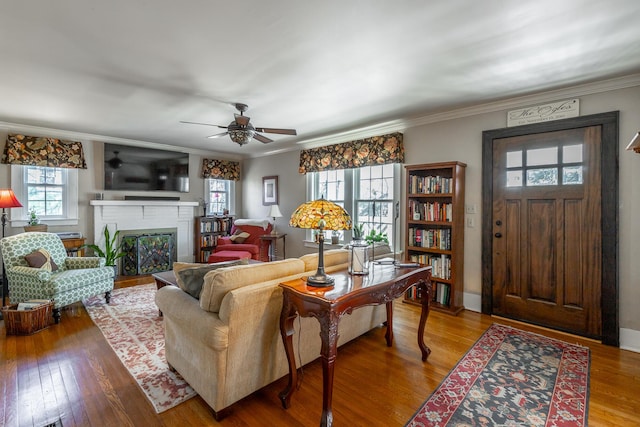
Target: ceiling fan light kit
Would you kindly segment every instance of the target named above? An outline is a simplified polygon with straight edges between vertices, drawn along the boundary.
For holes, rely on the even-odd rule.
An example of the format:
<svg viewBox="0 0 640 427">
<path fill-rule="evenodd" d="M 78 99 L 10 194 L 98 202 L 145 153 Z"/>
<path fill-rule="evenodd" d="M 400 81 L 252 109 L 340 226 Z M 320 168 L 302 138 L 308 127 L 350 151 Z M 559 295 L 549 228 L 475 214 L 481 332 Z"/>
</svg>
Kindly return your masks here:
<svg viewBox="0 0 640 427">
<path fill-rule="evenodd" d="M 258 128 L 249 123 L 250 117 L 242 115 L 249 107 L 245 104 L 236 102 L 235 107 L 241 114 L 235 114 L 235 120 L 231 122 L 228 126 L 215 125 L 211 124 L 185 121 L 181 121 L 181 123 L 202 125 L 218 127 L 228 131 L 208 136 L 207 138 L 217 138 L 222 136 L 229 135 L 230 139 L 241 146 L 246 144 L 255 139 L 263 143 L 268 143 L 274 141 L 258 132 L 291 135 L 297 135 L 296 129 Z"/>
</svg>

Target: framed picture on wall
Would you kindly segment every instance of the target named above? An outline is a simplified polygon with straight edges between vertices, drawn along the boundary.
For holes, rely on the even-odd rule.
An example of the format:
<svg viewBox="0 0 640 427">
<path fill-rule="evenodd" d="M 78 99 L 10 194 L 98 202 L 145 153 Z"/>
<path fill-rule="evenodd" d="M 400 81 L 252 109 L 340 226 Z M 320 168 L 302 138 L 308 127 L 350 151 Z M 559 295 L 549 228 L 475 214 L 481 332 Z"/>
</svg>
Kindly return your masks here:
<svg viewBox="0 0 640 427">
<path fill-rule="evenodd" d="M 263 178 L 263 205 L 266 206 L 278 204 L 278 176 L 268 176 Z"/>
</svg>

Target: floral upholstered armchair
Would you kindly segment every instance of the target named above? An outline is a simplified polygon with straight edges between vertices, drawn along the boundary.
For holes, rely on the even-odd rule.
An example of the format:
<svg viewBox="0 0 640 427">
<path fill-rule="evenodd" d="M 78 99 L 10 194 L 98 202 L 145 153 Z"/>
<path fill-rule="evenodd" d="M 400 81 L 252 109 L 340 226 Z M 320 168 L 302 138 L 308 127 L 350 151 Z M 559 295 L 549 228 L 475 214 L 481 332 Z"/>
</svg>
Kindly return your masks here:
<svg viewBox="0 0 640 427">
<path fill-rule="evenodd" d="M 54 306 L 53 315 L 56 323 L 60 322 L 60 308 L 78 301 L 104 292 L 106 303 L 110 301 L 110 294 L 114 286 L 114 268 L 105 266 L 105 259 L 97 257 L 69 257 L 59 236 L 53 233 L 39 232 L 27 232 L 0 239 L 0 250 L 4 263 L 8 281 L 10 302 L 14 304 L 31 299 L 46 299 L 53 300 Z"/>
</svg>

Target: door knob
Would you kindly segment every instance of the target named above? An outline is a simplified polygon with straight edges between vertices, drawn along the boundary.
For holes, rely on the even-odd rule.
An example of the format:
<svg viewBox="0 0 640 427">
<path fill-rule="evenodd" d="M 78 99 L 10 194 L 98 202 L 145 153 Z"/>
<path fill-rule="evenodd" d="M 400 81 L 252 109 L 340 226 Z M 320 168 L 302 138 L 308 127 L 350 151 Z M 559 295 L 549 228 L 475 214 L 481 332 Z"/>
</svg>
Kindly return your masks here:
<svg viewBox="0 0 640 427">
<path fill-rule="evenodd" d="M 501 220 L 497 220 L 496 223 L 497 226 L 501 226 L 502 222 Z"/>
<path fill-rule="evenodd" d="M 498 232 L 493 235 L 497 238 L 501 238 L 502 236 L 502 234 Z"/>
</svg>

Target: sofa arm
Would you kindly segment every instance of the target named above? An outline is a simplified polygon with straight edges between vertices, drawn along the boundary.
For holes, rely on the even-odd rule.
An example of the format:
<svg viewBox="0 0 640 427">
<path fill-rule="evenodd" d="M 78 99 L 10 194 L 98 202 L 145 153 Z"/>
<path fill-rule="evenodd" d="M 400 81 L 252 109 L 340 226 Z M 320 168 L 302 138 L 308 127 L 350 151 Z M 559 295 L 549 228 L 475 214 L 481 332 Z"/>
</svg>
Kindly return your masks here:
<svg viewBox="0 0 640 427">
<path fill-rule="evenodd" d="M 33 279 L 44 282 L 51 280 L 52 272 L 39 268 L 28 267 L 24 266 L 14 266 L 7 270 L 7 275 L 14 281 L 35 280 Z"/>
<path fill-rule="evenodd" d="M 99 257 L 67 257 L 65 260 L 65 265 L 67 269 L 83 269 L 105 267 L 105 258 Z"/>
<path fill-rule="evenodd" d="M 169 321 L 186 336 L 190 336 L 194 340 L 202 343 L 216 351 L 222 351 L 226 349 L 229 343 L 228 336 L 228 327 L 219 317 L 217 313 L 208 312 L 200 308 L 199 301 L 175 286 L 164 286 L 156 292 L 155 300 L 156 304 L 165 318 L 165 322 Z"/>
<path fill-rule="evenodd" d="M 219 237 L 217 242 L 217 246 L 224 245 L 229 245 L 233 244 L 233 243 L 230 238 L 231 237 L 226 236 L 222 236 L 220 237 Z"/>
</svg>

